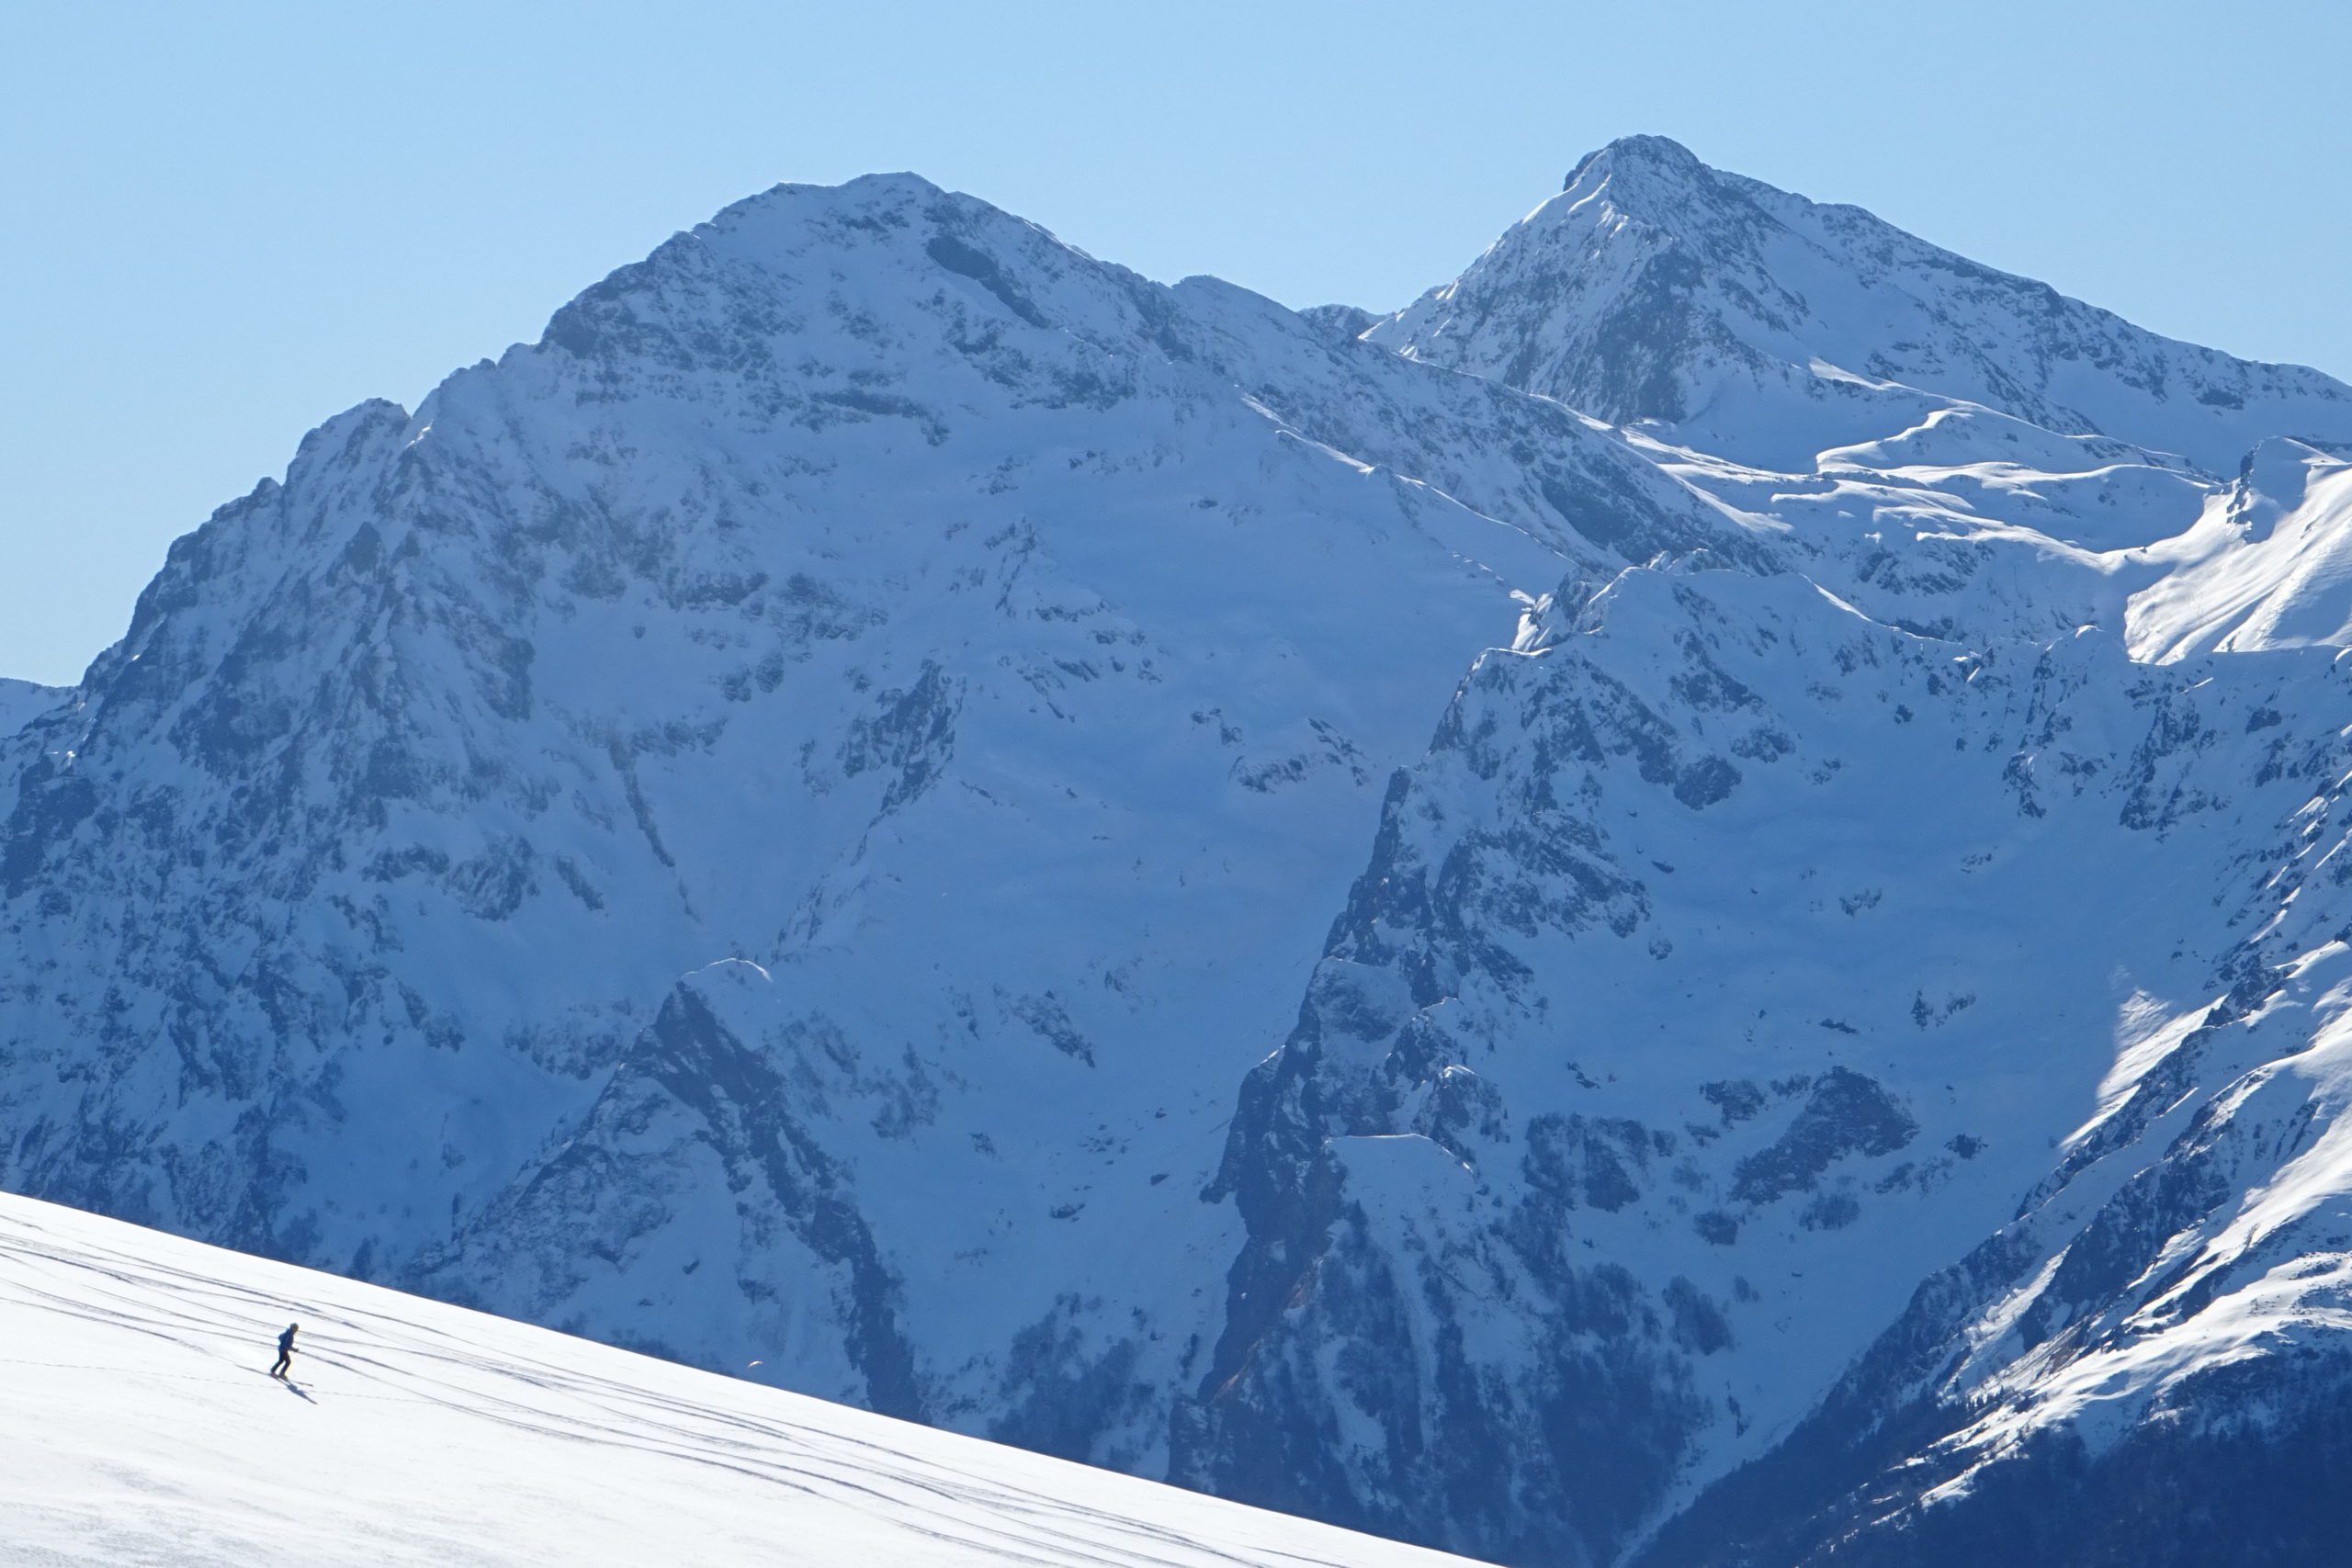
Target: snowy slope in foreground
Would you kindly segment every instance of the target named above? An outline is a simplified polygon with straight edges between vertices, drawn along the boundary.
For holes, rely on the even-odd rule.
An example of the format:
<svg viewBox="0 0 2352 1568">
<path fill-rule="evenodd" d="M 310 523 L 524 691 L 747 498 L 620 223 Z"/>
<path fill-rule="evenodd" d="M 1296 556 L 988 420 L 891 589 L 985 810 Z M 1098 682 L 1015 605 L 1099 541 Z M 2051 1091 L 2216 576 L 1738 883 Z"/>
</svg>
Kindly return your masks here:
<svg viewBox="0 0 2352 1568">
<path fill-rule="evenodd" d="M 682 1562 L 1139 1564 L 1432 1564 L 1464 1561 L 721 1378 L 556 1334 L 12 1196 L 0 1196 L 0 1338 L 10 1348 L 0 1418 L 0 1562 L 300 1563 Z M 281 1389 L 263 1374 L 274 1333 L 291 1316 L 306 1330 L 295 1389 Z"/>
</svg>

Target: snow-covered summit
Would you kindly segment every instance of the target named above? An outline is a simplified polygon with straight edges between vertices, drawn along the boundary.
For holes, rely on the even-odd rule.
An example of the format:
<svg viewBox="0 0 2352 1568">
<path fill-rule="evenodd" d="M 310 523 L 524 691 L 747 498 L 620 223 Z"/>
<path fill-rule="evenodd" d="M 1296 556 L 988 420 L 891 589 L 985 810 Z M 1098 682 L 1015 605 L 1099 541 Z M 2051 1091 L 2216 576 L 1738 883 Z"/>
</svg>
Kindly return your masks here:
<svg viewBox="0 0 2352 1568">
<path fill-rule="evenodd" d="M 1906 234 L 1858 208 L 1818 204 L 1749 178 L 1708 167 L 1671 140 L 1640 135 L 1615 141 L 1580 161 L 1561 192 L 1534 209 L 1460 276 L 1367 332 L 1370 339 L 1416 357 L 1532 389 L 1613 421 L 1653 423 L 1678 443 L 1779 468 L 1804 470 L 1822 448 L 1895 434 L 1941 405 L 1973 403 L 2065 434 L 2101 434 L 2188 458 L 2223 475 L 2262 437 L 2280 434 L 2352 443 L 2352 389 L 2306 367 L 2256 364 L 2159 336 L 2031 280 L 1986 267 Z"/>
</svg>

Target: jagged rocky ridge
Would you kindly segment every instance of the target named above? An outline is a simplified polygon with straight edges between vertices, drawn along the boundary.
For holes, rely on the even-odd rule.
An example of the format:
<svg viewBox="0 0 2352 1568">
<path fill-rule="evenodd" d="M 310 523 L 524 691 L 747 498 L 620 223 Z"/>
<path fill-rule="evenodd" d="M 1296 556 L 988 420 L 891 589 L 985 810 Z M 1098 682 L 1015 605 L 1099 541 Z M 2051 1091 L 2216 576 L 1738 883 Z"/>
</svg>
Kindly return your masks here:
<svg viewBox="0 0 2352 1568">
<path fill-rule="evenodd" d="M 754 197 L 581 296 L 536 344 L 455 376 L 414 412 L 368 404 L 312 433 L 288 471 L 186 538 L 83 686 L 0 709 L 0 1114 L 9 1186 L 390 1282 L 883 1409 L 1509 1562 L 2099 1560 L 2128 1516 L 2150 1562 L 2244 1534 L 2245 1506 L 2151 1483 L 2208 1463 L 2249 1470 L 2278 1552 L 2320 1519 L 2278 1505 L 2292 1473 L 2342 1475 L 2336 1021 L 2343 1009 L 2344 536 L 2352 391 L 2311 372 L 2230 361 L 1635 138 L 1602 151 L 1458 281 L 1396 316 L 1283 310 L 1210 279 L 1160 288 L 907 175 Z"/>
</svg>

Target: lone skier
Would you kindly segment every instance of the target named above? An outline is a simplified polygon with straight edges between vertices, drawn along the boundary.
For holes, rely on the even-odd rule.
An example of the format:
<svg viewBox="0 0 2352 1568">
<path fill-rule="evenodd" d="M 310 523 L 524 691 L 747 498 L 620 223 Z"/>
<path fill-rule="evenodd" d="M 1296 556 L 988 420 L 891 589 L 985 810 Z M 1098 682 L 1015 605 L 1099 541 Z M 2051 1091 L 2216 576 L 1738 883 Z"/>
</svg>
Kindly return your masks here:
<svg viewBox="0 0 2352 1568">
<path fill-rule="evenodd" d="M 288 1378 L 299 1325 L 290 1323 L 277 1338 L 278 1357 L 270 1372 L 272 1377 L 283 1380 Z"/>
</svg>

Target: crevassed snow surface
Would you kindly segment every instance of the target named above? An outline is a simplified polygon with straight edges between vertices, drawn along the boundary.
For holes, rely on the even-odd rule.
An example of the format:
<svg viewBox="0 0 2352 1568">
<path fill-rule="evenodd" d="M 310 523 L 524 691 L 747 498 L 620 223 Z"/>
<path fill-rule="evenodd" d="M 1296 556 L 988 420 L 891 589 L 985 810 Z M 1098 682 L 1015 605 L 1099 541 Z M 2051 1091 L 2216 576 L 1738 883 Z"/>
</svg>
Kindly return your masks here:
<svg viewBox="0 0 2352 1568">
<path fill-rule="evenodd" d="M 0 1206 L 0 1563 L 293 1564 L 679 1563 L 1151 1565 L 1211 1568 L 1282 1564 L 1408 1568 L 1464 1561 L 720 1377 L 549 1332 L 6 1194 Z M 266 1375 L 277 1331 L 291 1318 L 303 1326 L 290 1387 Z"/>
</svg>

